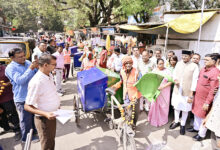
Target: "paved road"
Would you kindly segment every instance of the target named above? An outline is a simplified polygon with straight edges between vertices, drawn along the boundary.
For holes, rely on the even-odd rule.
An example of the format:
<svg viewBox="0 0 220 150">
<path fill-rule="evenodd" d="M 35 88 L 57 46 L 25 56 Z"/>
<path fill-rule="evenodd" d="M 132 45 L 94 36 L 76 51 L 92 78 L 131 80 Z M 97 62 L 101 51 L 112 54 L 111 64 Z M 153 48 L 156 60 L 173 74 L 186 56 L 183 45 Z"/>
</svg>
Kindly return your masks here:
<svg viewBox="0 0 220 150">
<path fill-rule="evenodd" d="M 63 125 L 58 122 L 57 123 L 56 146 L 55 150 L 123 150 L 119 143 L 119 139 L 117 135 L 117 131 L 109 129 L 107 125 L 103 121 L 105 117 L 102 114 L 92 113 L 89 114 L 85 114 L 81 116 L 80 125 L 80 129 L 76 126 L 73 117 L 67 124 Z M 175 130 L 169 130 L 169 125 L 173 119 L 171 114 L 169 120 L 170 120 L 168 124 L 159 128 L 154 127 L 148 124 L 147 119 L 147 115 L 144 111 L 140 115 L 139 120 L 137 126 L 137 131 L 135 136 L 136 144 L 138 150 L 211 150 L 211 142 L 209 138 L 201 142 L 194 142 L 191 137 L 195 134 L 188 133 L 184 136 L 179 134 L 179 128 Z M 67 82 L 63 86 L 66 91 L 66 95 L 62 97 L 61 106 L 62 109 L 72 109 L 73 100 L 72 102 L 74 93 L 76 93 L 76 78 L 72 78 Z M 20 142 L 16 142 L 13 138 L 13 133 L 8 133 L 0 136 L 0 145 L 2 145 L 4 150 L 21 150 L 22 146 Z M 31 144 L 31 150 L 40 150 L 40 142 Z M 0 128 L 0 133 L 2 130 Z"/>
</svg>

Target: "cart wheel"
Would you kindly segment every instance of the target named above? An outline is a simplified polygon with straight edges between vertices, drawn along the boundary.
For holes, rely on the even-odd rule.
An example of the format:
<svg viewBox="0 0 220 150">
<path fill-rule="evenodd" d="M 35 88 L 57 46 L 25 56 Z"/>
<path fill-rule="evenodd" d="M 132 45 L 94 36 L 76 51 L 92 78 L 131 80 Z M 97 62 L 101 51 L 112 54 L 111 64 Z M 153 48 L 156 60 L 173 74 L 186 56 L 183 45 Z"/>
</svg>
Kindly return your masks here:
<svg viewBox="0 0 220 150">
<path fill-rule="evenodd" d="M 79 102 L 78 95 L 75 95 L 74 97 L 73 104 L 73 108 L 75 112 L 75 120 L 77 127 L 79 127 L 80 113 L 79 106 Z"/>
<path fill-rule="evenodd" d="M 74 76 L 74 63 L 72 63 L 71 68 L 71 74 L 73 78 Z"/>
</svg>

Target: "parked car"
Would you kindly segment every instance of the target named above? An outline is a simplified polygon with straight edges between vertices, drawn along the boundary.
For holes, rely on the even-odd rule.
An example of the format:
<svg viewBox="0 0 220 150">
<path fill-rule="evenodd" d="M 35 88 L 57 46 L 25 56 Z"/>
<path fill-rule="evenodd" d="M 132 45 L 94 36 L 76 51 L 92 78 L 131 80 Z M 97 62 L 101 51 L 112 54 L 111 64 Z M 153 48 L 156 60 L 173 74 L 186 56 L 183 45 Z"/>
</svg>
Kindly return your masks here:
<svg viewBox="0 0 220 150">
<path fill-rule="evenodd" d="M 26 55 L 26 59 L 31 60 L 31 55 L 33 52 L 34 47 L 35 49 L 35 40 L 30 38 L 18 37 L 6 37 L 8 38 L 3 37 L 5 38 L 0 38 L 0 63 L 2 64 L 6 64 L 6 65 L 10 63 L 11 61 L 11 60 L 8 55 L 8 53 L 11 49 L 16 48 L 21 48 L 25 50 Z"/>
</svg>

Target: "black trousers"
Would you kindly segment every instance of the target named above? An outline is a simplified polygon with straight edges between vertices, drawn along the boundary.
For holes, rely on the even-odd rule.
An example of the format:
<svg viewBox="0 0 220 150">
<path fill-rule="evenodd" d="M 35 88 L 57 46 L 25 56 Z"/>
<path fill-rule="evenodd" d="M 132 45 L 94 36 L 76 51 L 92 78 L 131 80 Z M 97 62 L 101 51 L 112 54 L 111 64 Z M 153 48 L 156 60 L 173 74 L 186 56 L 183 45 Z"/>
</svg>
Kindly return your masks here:
<svg viewBox="0 0 220 150">
<path fill-rule="evenodd" d="M 18 114 L 16 110 L 15 104 L 14 104 L 13 100 L 10 100 L 10 101 L 3 103 L 0 104 L 0 108 L 2 108 L 4 112 L 0 115 L 0 127 L 1 127 L 5 130 L 9 130 L 10 128 L 9 124 L 10 122 L 13 126 L 14 133 L 15 132 L 20 132 L 19 119 Z"/>
</svg>

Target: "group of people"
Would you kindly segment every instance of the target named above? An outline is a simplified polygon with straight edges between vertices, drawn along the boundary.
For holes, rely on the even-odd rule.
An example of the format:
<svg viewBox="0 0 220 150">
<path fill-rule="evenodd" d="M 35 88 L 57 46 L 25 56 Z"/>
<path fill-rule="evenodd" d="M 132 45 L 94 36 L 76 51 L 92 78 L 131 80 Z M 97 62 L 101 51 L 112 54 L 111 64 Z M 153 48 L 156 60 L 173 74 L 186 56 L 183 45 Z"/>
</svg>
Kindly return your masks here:
<svg viewBox="0 0 220 150">
<path fill-rule="evenodd" d="M 220 114 L 219 79 L 220 72 L 218 67 L 220 58 L 218 54 L 207 54 L 204 59 L 205 66 L 201 67 L 199 63 L 201 58 L 199 54 L 186 50 L 182 50 L 182 59 L 178 61 L 178 58 L 173 51 L 169 51 L 166 57 L 163 56 L 161 49 L 152 50 L 148 49 L 142 51 L 136 46 L 132 48 L 132 55 L 129 55 L 122 51 L 120 47 L 114 46 L 107 50 L 99 45 L 92 47 L 87 43 L 85 44 L 79 43 L 78 47 L 82 49 L 83 54 L 79 60 L 82 61 L 81 71 L 90 69 L 94 67 L 99 67 L 106 68 L 120 74 L 121 80 L 110 88 L 116 91 L 123 86 L 123 99 L 125 104 L 135 100 L 135 106 L 134 129 L 138 119 L 139 111 L 148 111 L 148 120 L 150 124 L 157 127 L 162 126 L 168 123 L 169 111 L 172 105 L 174 112 L 174 120 L 170 126 L 171 130 L 180 126 L 180 134 L 184 135 L 186 130 L 190 132 L 195 132 L 194 140 L 199 141 L 204 139 L 208 129 L 212 131 L 213 149 L 220 149 L 220 133 L 218 129 L 220 125 L 219 114 Z M 1 93 L 0 98 L 0 125 L 6 133 L 11 130 L 15 132 L 16 138 L 24 143 L 31 128 L 34 130 L 33 135 L 33 140 L 37 141 L 39 135 L 42 149 L 54 149 L 55 144 L 56 124 L 54 112 L 60 107 L 60 98 L 65 92 L 62 87 L 62 80 L 64 83 L 68 79 L 71 61 L 70 43 L 67 42 L 63 48 L 63 44 L 56 44 L 55 39 L 50 39 L 46 41 L 42 39 L 36 47 L 32 55 L 32 62 L 26 60 L 24 50 L 17 48 L 10 50 L 9 57 L 13 60 L 7 67 L 0 65 L 0 82 L 0 86 L 4 89 Z M 142 96 L 142 95 L 134 85 L 143 76 L 149 73 L 163 74 L 164 78 L 158 88 L 160 92 L 155 101 L 151 101 Z M 187 119 L 190 112 L 194 115 L 192 127 L 185 129 Z M 16 108 L 19 113 L 19 119 L 16 110 Z M 9 124 L 13 124 L 13 129 Z"/>
<path fill-rule="evenodd" d="M 173 51 L 169 51 L 166 58 L 163 57 L 160 49 L 155 51 L 155 56 L 151 56 L 152 50 L 144 50 L 141 55 L 138 47 L 133 47 L 132 56 L 125 55 L 121 54 L 119 48 L 114 48 L 114 54 L 112 54 L 108 60 L 107 67 L 113 71 L 120 73 L 122 79 L 111 88 L 116 91 L 123 83 L 123 98 L 126 103 L 134 100 L 138 101 L 136 109 L 140 106 L 140 110 L 144 110 L 143 103 L 145 103 L 145 110 L 148 111 L 148 120 L 151 125 L 158 127 L 167 124 L 169 115 L 170 105 L 174 108 L 174 120 L 170 126 L 171 130 L 180 126 L 180 134 L 184 136 L 186 131 L 196 133 L 193 139 L 197 141 L 201 141 L 206 137 L 206 133 L 208 129 L 212 131 L 213 149 L 220 149 L 220 144 L 219 131 L 220 121 L 217 117 L 220 110 L 219 105 L 220 101 L 219 96 L 219 76 L 220 78 L 219 63 L 220 59 L 219 54 L 214 53 L 205 55 L 204 60 L 204 67 L 201 67 L 199 63 L 201 57 L 199 54 L 186 50 L 182 50 L 182 59 L 178 62 L 178 58 Z M 161 74 L 165 76 L 158 89 L 160 93 L 155 101 L 150 102 L 144 97 L 140 93 L 134 85 L 141 77 L 149 72 Z M 193 125 L 186 129 L 185 128 L 189 112 L 193 114 L 195 118 L 189 118 L 193 120 Z M 138 115 L 135 115 L 134 125 L 136 123 Z M 166 76 L 173 78 L 170 81 Z"/>
<path fill-rule="evenodd" d="M 67 42 L 63 48 L 63 44 L 56 44 L 56 40 L 52 38 L 48 40 L 42 39 L 33 51 L 32 57 L 32 62 L 26 59 L 26 54 L 25 50 L 18 48 L 14 48 L 10 50 L 8 55 L 12 60 L 10 64 L 6 66 L 2 64 L 0 66 L 0 89 L 1 87 L 0 96 L 0 126 L 5 130 L 1 133 L 15 132 L 15 140 L 21 140 L 22 144 L 26 142 L 28 132 L 33 129 L 32 141 L 36 142 L 40 140 L 42 149 L 54 149 L 55 144 L 56 122 L 54 113 L 60 106 L 60 96 L 63 96 L 64 91 L 61 84 L 67 81 L 69 74 L 71 59 L 71 53 Z"/>
</svg>

